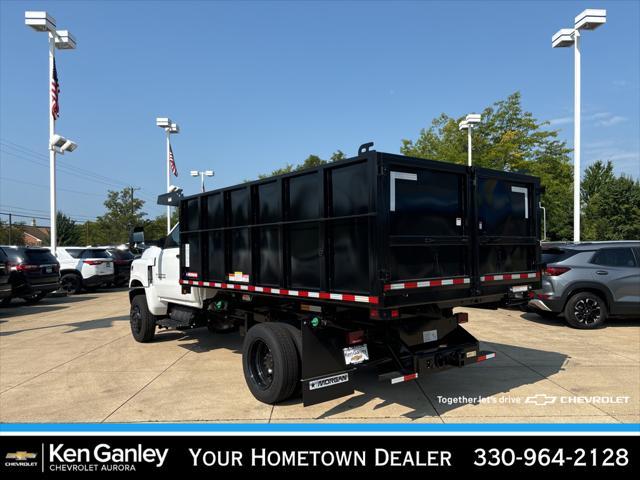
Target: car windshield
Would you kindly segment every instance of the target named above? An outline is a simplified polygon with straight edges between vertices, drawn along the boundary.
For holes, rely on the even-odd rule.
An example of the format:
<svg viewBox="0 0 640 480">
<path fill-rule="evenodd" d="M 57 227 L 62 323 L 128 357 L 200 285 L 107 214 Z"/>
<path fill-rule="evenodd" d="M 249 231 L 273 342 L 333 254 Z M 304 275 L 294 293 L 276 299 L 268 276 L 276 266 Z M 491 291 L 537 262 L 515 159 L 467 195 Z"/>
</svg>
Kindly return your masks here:
<svg viewBox="0 0 640 480">
<path fill-rule="evenodd" d="M 25 258 L 29 263 L 38 264 L 57 263 L 56 259 L 49 250 L 41 249 L 25 249 Z"/>
<path fill-rule="evenodd" d="M 549 264 L 559 262 L 565 260 L 573 255 L 577 252 L 570 250 L 558 248 L 550 248 L 548 249 L 543 249 L 541 256 L 541 262 L 544 264 Z"/>
<path fill-rule="evenodd" d="M 114 250 L 109 250 L 109 254 L 114 258 L 118 260 L 132 260 L 135 258 L 134 256 L 130 251 L 126 250 L 122 250 L 112 249 Z"/>
<path fill-rule="evenodd" d="M 84 259 L 95 258 L 103 258 L 107 259 L 111 258 L 110 256 L 105 249 L 86 249 L 82 254 L 82 258 Z"/>
</svg>

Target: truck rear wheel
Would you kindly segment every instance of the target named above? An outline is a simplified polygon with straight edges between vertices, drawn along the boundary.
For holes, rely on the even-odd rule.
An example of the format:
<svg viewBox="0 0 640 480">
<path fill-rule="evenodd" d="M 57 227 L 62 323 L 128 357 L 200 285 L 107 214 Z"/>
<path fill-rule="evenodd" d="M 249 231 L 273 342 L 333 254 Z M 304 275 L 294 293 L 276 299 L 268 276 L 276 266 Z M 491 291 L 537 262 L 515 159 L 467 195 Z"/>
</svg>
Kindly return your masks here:
<svg viewBox="0 0 640 480">
<path fill-rule="evenodd" d="M 247 332 L 243 348 L 243 367 L 245 379 L 250 390 L 256 399 L 262 402 L 270 404 L 286 400 L 294 394 L 300 377 L 298 353 L 292 336 L 284 325 L 277 323 L 262 323 L 254 326 Z"/>
<path fill-rule="evenodd" d="M 152 341 L 155 335 L 156 323 L 156 317 L 149 311 L 145 295 L 141 294 L 136 296 L 131 300 L 130 319 L 130 323 L 132 334 L 135 340 L 141 343 L 146 343 Z"/>
</svg>

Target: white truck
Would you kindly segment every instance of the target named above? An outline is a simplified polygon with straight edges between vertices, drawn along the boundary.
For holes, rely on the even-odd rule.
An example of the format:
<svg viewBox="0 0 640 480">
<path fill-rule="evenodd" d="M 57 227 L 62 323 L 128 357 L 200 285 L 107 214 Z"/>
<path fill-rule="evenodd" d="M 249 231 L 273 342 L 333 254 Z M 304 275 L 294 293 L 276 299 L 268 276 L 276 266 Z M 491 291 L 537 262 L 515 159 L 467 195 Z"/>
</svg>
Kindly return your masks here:
<svg viewBox="0 0 640 480">
<path fill-rule="evenodd" d="M 180 271 L 179 224 L 177 224 L 163 242 L 162 246 L 151 246 L 144 251 L 141 257 L 132 262 L 129 282 L 131 310 L 130 314 L 132 334 L 137 341 L 145 343 L 153 340 L 156 327 L 180 329 L 207 325 L 212 332 L 224 333 L 234 329 L 233 323 L 224 321 L 220 316 L 209 315 L 206 300 L 213 298 L 214 294 L 213 290 L 193 288 L 186 294 L 180 282 Z"/>
</svg>

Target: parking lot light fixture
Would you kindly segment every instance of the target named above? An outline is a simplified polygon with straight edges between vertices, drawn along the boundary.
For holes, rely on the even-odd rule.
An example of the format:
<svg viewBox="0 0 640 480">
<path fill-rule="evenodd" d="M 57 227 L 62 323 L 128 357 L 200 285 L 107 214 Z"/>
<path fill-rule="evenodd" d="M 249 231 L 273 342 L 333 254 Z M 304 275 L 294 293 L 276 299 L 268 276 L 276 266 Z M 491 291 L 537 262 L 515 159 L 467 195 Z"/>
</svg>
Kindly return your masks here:
<svg viewBox="0 0 640 480">
<path fill-rule="evenodd" d="M 41 32 L 54 32 L 56 25 L 55 19 L 46 12 L 44 11 L 25 11 L 25 24 L 35 30 Z"/>
<path fill-rule="evenodd" d="M 67 49 L 67 50 L 76 48 L 76 42 L 74 37 L 70 34 L 68 30 L 59 30 L 55 32 L 55 44 L 56 48 L 61 49 Z"/>
<path fill-rule="evenodd" d="M 167 187 L 167 192 L 170 192 L 171 182 L 171 169 L 170 154 L 171 150 L 170 145 L 170 135 L 179 133 L 180 129 L 178 125 L 172 121 L 169 117 L 156 117 L 156 124 L 157 126 L 164 129 L 166 134 L 166 165 Z M 171 206 L 166 206 L 167 220 L 167 234 L 171 233 Z"/>
<path fill-rule="evenodd" d="M 212 170 L 199 171 L 197 170 L 191 170 L 190 173 L 192 177 L 195 177 L 200 176 L 201 180 L 201 192 L 205 193 L 205 183 L 204 179 L 206 177 L 210 177 L 214 176 L 214 171 Z"/>
<path fill-rule="evenodd" d="M 54 150 L 55 152 L 63 154 L 68 151 L 69 152 L 73 152 L 77 148 L 77 144 L 73 141 L 62 136 L 56 133 L 51 139 L 50 144 L 50 149 Z"/>
<path fill-rule="evenodd" d="M 606 23 L 606 9 L 586 9 L 574 18 L 574 28 L 564 28 L 555 33 L 552 37 L 552 48 L 564 48 L 573 46 L 574 52 L 574 172 L 574 219 L 573 223 L 574 237 L 574 242 L 580 242 L 580 197 L 581 167 L 581 67 L 580 30 L 594 30 Z"/>
<path fill-rule="evenodd" d="M 472 166 L 472 135 L 473 125 L 479 124 L 481 121 L 481 114 L 469 113 L 459 124 L 459 130 L 467 130 L 468 148 L 468 166 Z"/>
<path fill-rule="evenodd" d="M 55 123 L 57 115 L 57 93 L 54 89 L 54 79 L 55 49 L 68 50 L 77 48 L 75 38 L 66 30 L 56 30 L 56 20 L 45 11 L 25 11 L 25 25 L 36 31 L 47 33 L 49 50 L 49 66 L 48 71 L 47 94 L 49 98 L 49 108 L 48 112 L 49 122 L 49 160 L 50 182 L 50 245 L 52 253 L 56 255 L 57 242 L 56 169 L 56 153 L 70 152 L 76 149 L 78 144 L 65 138 L 62 144 L 56 145 L 64 138 L 55 134 Z"/>
</svg>

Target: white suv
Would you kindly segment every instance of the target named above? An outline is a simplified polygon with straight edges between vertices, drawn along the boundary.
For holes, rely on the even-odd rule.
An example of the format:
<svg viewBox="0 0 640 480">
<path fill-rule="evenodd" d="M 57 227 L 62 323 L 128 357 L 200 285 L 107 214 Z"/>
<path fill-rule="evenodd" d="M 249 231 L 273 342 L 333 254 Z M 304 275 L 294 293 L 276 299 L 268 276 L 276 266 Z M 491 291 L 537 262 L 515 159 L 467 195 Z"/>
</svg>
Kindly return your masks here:
<svg viewBox="0 0 640 480">
<path fill-rule="evenodd" d="M 66 246 L 57 248 L 56 255 L 60 264 L 61 284 L 61 290 L 69 294 L 79 293 L 82 289 L 93 289 L 106 284 L 110 284 L 114 279 L 114 266 L 113 259 L 104 248 L 84 247 L 72 247 Z"/>
</svg>

